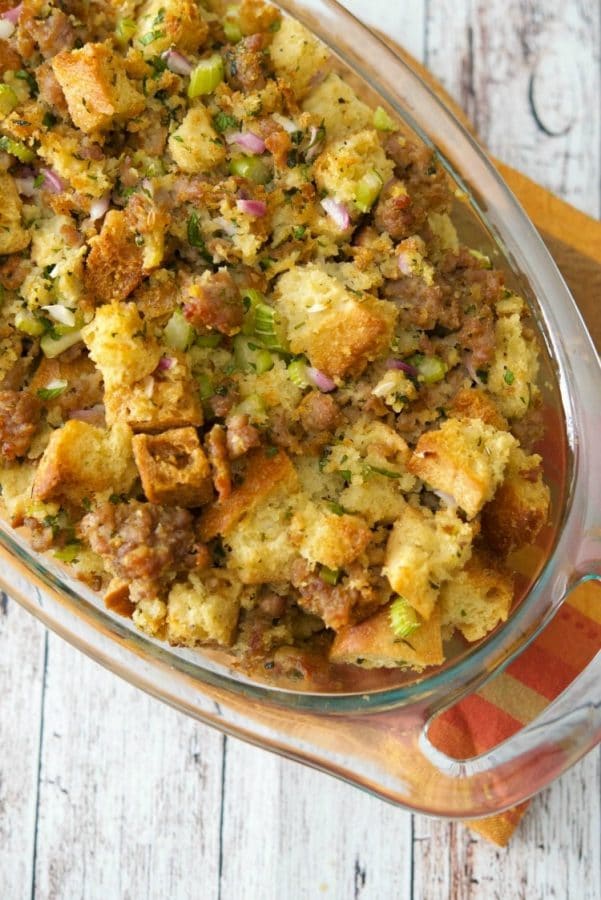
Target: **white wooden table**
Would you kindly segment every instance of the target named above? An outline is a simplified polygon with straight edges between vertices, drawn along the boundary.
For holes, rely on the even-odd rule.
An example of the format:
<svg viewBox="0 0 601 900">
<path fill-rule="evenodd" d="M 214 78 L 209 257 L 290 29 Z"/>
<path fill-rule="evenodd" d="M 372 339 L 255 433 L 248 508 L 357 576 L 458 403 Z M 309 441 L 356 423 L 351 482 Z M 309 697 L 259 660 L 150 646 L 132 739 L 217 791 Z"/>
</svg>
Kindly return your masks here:
<svg viewBox="0 0 601 900">
<path fill-rule="evenodd" d="M 194 723 L 116 679 L 44 629 L 11 602 L 1 602 L 0 617 L 0 900 L 73 900 L 189 900 L 291 900 L 329 898 L 444 900 L 451 898 L 505 898 L 597 900 L 601 895 L 601 751 L 595 751 L 536 800 L 509 850 L 495 849 L 463 827 L 410 815 L 322 775 L 274 757 Z M 346 0 L 352 10 L 392 36 L 425 61 L 470 114 L 491 150 L 594 216 L 601 212 L 601 3 L 594 0 Z"/>
</svg>

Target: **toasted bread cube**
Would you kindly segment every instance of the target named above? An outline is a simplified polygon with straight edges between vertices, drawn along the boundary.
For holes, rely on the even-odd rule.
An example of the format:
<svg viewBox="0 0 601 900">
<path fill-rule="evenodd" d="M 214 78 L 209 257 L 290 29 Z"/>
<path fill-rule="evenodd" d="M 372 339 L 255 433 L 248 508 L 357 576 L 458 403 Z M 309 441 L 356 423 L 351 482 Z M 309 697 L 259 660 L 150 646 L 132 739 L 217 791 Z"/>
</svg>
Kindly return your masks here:
<svg viewBox="0 0 601 900">
<path fill-rule="evenodd" d="M 331 663 L 360 665 L 365 668 L 411 668 L 419 671 L 429 666 L 438 665 L 444 661 L 441 632 L 440 616 L 437 609 L 412 633 L 404 639 L 398 638 L 393 632 L 390 620 L 390 603 L 374 615 L 359 624 L 345 628 L 338 632 L 331 648 L 329 658 Z"/>
<path fill-rule="evenodd" d="M 290 520 L 296 498 L 290 497 L 289 491 L 280 489 L 271 494 L 265 501 L 256 505 L 238 523 L 236 527 L 228 536 L 228 567 L 235 571 L 237 576 L 245 584 L 258 584 L 289 580 L 291 575 L 291 564 L 299 555 L 289 538 Z"/>
<path fill-rule="evenodd" d="M 78 504 L 95 494 L 113 494 L 128 493 L 138 475 L 131 449 L 131 432 L 127 425 L 118 422 L 109 432 L 75 419 L 71 419 L 62 427 L 54 431 L 38 466 L 33 486 L 33 499 L 65 501 Z"/>
<path fill-rule="evenodd" d="M 320 564 L 334 570 L 347 566 L 363 553 L 372 536 L 370 530 L 362 519 L 356 516 L 344 514 L 340 516 L 319 508 L 307 500 L 299 509 L 292 519 L 290 531 L 290 539 L 305 559 L 314 564 Z"/>
<path fill-rule="evenodd" d="M 296 487 L 298 479 L 295 469 L 286 453 L 280 449 L 274 457 L 261 448 L 249 454 L 247 467 L 243 483 L 232 491 L 227 499 L 214 503 L 203 512 L 199 521 L 201 540 L 208 541 L 221 534 L 227 537 L 242 518 L 246 514 L 271 495 L 273 491 L 287 487 L 290 492 Z"/>
<path fill-rule="evenodd" d="M 464 522 L 451 510 L 442 510 L 434 514 L 425 509 L 417 509 L 406 504 L 404 512 L 395 524 L 388 540 L 383 574 L 387 577 L 393 590 L 404 598 L 426 621 L 431 616 L 437 600 L 441 584 L 452 577 L 455 572 L 463 567 L 471 555 L 471 545 L 474 534 L 474 526 Z"/>
<path fill-rule="evenodd" d="M 360 374 L 370 362 L 386 350 L 391 340 L 397 312 L 392 303 L 378 300 L 369 295 L 359 298 L 354 295 L 336 278 L 328 274 L 315 263 L 304 266 L 297 266 L 280 278 L 277 286 L 278 306 L 287 323 L 287 335 L 292 353 L 306 354 L 314 366 L 334 378 L 350 374 Z"/>
<path fill-rule="evenodd" d="M 21 226 L 21 216 L 22 204 L 14 180 L 10 174 L 0 174 L 0 196 L 2 200 L 0 207 L 0 255 L 21 251 L 27 247 L 31 238 L 30 233 Z"/>
<path fill-rule="evenodd" d="M 90 241 L 91 248 L 86 261 L 85 280 L 87 289 L 100 301 L 104 303 L 123 300 L 141 283 L 144 273 L 144 248 L 136 242 L 136 232 L 131 226 L 126 211 L 111 210 L 106 215 L 100 233 Z"/>
<path fill-rule="evenodd" d="M 75 129 L 62 125 L 60 130 L 45 131 L 40 134 L 39 141 L 38 155 L 44 159 L 52 169 L 76 191 L 85 195 L 98 198 L 107 193 L 112 185 L 105 169 L 106 163 L 105 159 L 96 160 L 84 158 L 80 155 L 81 147 L 81 134 Z"/>
<path fill-rule="evenodd" d="M 512 448 L 518 445 L 516 439 L 507 432 L 498 430 L 478 419 L 448 419 L 438 430 L 425 433 L 420 437 L 409 465 L 410 471 L 427 483 L 429 487 L 451 496 L 470 518 L 475 517 L 487 501 L 491 499 L 503 478 Z"/>
<path fill-rule="evenodd" d="M 105 606 L 110 610 L 118 614 L 130 619 L 136 607 L 130 598 L 129 583 L 117 577 L 114 577 L 110 582 L 104 596 Z"/>
<path fill-rule="evenodd" d="M 381 145 L 376 131 L 372 129 L 366 129 L 332 142 L 319 157 L 315 164 L 315 181 L 320 190 L 332 196 L 338 201 L 352 208 L 356 200 L 357 187 L 363 178 L 373 171 L 377 172 L 384 185 L 392 177 L 394 170 L 394 162 L 387 158 Z"/>
<path fill-rule="evenodd" d="M 525 337 L 521 319 L 518 313 L 499 318 L 495 327 L 496 345 L 495 356 L 488 373 L 487 388 L 493 395 L 501 412 L 509 419 L 521 419 L 526 414 L 532 402 L 538 395 L 539 391 L 535 383 L 539 367 L 539 352 L 536 342 Z"/>
<path fill-rule="evenodd" d="M 139 471 L 145 495 L 151 503 L 184 507 L 198 507 L 208 502 L 212 497 L 212 481 L 209 463 L 200 444 L 196 430 L 190 427 L 169 430 L 157 435 L 141 434 L 134 436 L 132 443 L 134 458 Z"/>
<path fill-rule="evenodd" d="M 373 121 L 373 112 L 366 104 L 359 100 L 352 87 L 340 78 L 337 74 L 331 73 L 307 98 L 302 106 L 304 110 L 313 114 L 324 123 L 328 140 L 339 138 L 371 126 Z"/>
<path fill-rule="evenodd" d="M 137 11 L 137 28 L 133 43 L 147 57 L 155 57 L 171 47 L 176 47 L 183 52 L 197 52 L 205 42 L 208 34 L 208 23 L 203 16 L 198 4 L 192 0 L 147 0 Z"/>
<path fill-rule="evenodd" d="M 459 391 L 454 398 L 450 411 L 453 416 L 483 420 L 484 423 L 502 431 L 508 429 L 508 422 L 501 413 L 492 397 L 479 388 L 467 388 Z"/>
<path fill-rule="evenodd" d="M 476 641 L 484 637 L 500 622 L 506 621 L 513 600 L 514 588 L 512 576 L 496 567 L 491 559 L 482 553 L 474 553 L 463 570 L 454 575 L 452 579 L 443 585 L 440 594 L 440 607 L 443 632 L 458 629 L 468 641 Z"/>
<path fill-rule="evenodd" d="M 205 643 L 216 643 L 222 646 L 232 645 L 235 635 L 240 607 L 240 584 L 229 580 L 223 570 L 211 570 L 201 576 L 192 572 L 185 583 L 175 585 L 169 593 L 167 608 L 167 639 L 171 644 L 192 647 Z"/>
<path fill-rule="evenodd" d="M 319 41 L 302 25 L 297 21 L 288 17 L 282 17 L 280 28 L 274 35 L 270 50 L 272 65 L 277 76 L 288 81 L 294 90 L 298 99 L 306 93 L 311 81 L 325 64 L 329 55 L 325 46 Z"/>
<path fill-rule="evenodd" d="M 135 432 L 149 432 L 162 431 L 190 426 L 198 427 L 203 424 L 203 416 L 198 387 L 191 373 L 184 353 L 169 350 L 170 369 L 158 370 L 132 385 L 107 386 L 105 393 L 106 419 L 108 424 L 118 421 L 126 421 Z"/>
<path fill-rule="evenodd" d="M 35 475 L 35 465 L 26 461 L 21 461 L 16 463 L 4 463 L 0 468 L 0 489 L 3 506 L 9 517 L 12 527 L 18 527 L 23 524 L 24 517 L 28 514 L 27 508 L 31 501 L 32 487 Z"/>
<path fill-rule="evenodd" d="M 197 105 L 188 111 L 181 124 L 169 138 L 169 149 L 176 164 L 184 172 L 193 174 L 209 171 L 225 159 L 226 149 L 212 126 L 208 111 L 201 105 Z"/>
<path fill-rule="evenodd" d="M 538 534 L 548 520 L 550 504 L 550 490 L 543 480 L 541 465 L 541 457 L 535 454 L 529 456 L 519 447 L 512 449 L 504 481 L 498 488 L 492 501 L 485 506 L 482 512 L 482 530 L 489 546 L 504 557 L 512 550 L 534 542 Z"/>
<path fill-rule="evenodd" d="M 135 304 L 115 302 L 98 308 L 92 322 L 82 330 L 82 336 L 92 359 L 102 373 L 106 390 L 124 386 L 130 386 L 154 372 L 158 366 L 162 351 L 158 344 L 147 331 Z"/>
<path fill-rule="evenodd" d="M 71 118 L 76 127 L 87 133 L 110 128 L 116 124 L 133 118 L 142 112 L 146 104 L 145 99 L 130 82 L 126 74 L 123 59 L 113 52 L 108 44 L 96 43 L 86 43 L 82 48 L 59 52 L 52 60 L 52 68 L 65 96 Z"/>
</svg>

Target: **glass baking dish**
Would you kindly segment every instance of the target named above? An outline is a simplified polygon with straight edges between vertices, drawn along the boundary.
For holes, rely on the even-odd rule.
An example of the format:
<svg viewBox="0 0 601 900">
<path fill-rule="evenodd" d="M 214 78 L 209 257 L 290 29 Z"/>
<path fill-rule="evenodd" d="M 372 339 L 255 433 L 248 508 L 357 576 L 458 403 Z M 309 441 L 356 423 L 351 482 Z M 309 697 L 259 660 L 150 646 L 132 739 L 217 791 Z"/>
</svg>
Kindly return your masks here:
<svg viewBox="0 0 601 900">
<path fill-rule="evenodd" d="M 333 774 L 400 805 L 428 814 L 466 818 L 495 814 L 530 797 L 591 749 L 601 739 L 601 654 L 537 720 L 491 752 L 470 760 L 451 760 L 428 741 L 428 723 L 439 712 L 481 685 L 520 654 L 545 626 L 571 591 L 584 580 L 601 580 L 601 467 L 594 440 L 601 430 L 601 364 L 569 292 L 538 233 L 479 146 L 408 65 L 334 0 L 283 0 L 277 5 L 303 22 L 332 49 L 338 67 L 368 101 L 386 105 L 403 120 L 408 130 L 437 148 L 440 158 L 470 202 L 461 204 L 463 233 L 505 267 L 509 281 L 529 300 L 533 318 L 542 336 L 544 363 L 543 393 L 547 431 L 542 450 L 553 493 L 553 523 L 543 536 L 528 586 L 507 623 L 478 645 L 434 671 L 382 683 L 375 690 L 361 684 L 355 691 L 310 693 L 295 692 L 252 681 L 232 670 L 219 655 L 169 648 L 135 631 L 132 625 L 105 609 L 101 600 L 56 563 L 32 551 L 23 537 L 0 520 L 0 586 L 47 626 L 123 678 L 173 706 L 221 730 Z"/>
</svg>

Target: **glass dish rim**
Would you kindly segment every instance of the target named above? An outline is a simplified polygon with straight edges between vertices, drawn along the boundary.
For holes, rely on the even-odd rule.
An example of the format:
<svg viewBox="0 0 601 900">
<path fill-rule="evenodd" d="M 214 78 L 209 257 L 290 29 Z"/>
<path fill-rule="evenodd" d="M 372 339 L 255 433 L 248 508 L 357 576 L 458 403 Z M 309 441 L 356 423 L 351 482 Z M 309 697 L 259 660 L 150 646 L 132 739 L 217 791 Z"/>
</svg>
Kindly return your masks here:
<svg viewBox="0 0 601 900">
<path fill-rule="evenodd" d="M 100 626 L 134 644 L 148 663 L 165 662 L 185 675 L 193 677 L 201 691 L 204 684 L 287 709 L 303 710 L 316 713 L 366 713 L 411 704 L 458 685 L 473 684 L 476 679 L 490 676 L 509 664 L 537 635 L 556 611 L 556 606 L 526 633 L 519 633 L 520 624 L 525 620 L 559 562 L 556 557 L 558 541 L 549 553 L 535 581 L 508 622 L 467 655 L 444 669 L 405 685 L 362 693 L 325 693 L 293 691 L 214 671 L 204 665 L 201 650 L 198 663 L 191 663 L 177 654 L 167 645 L 156 642 L 117 620 L 53 574 L 33 553 L 21 547 L 2 526 L 0 530 L 0 542 L 5 550 L 25 565 L 26 569 L 62 598 L 75 601 L 80 609 L 70 609 L 72 615 L 85 620 L 86 627 L 95 631 Z M 380 46 L 385 57 L 390 56 L 419 91 L 427 92 L 439 115 L 466 141 L 479 164 L 485 168 L 509 203 L 503 217 L 506 229 L 514 219 L 528 228 L 530 240 L 544 253 L 548 270 L 553 276 L 557 289 L 575 305 L 551 256 L 538 233 L 483 149 L 452 112 L 435 94 L 419 74 L 375 33 L 335 0 L 318 0 L 318 4 L 327 8 L 340 18 L 350 20 Z M 421 138 L 431 144 L 432 140 L 406 110 L 393 98 L 354 60 L 341 51 L 334 39 L 319 35 L 378 95 L 384 98 Z M 565 488 L 562 524 L 569 517 L 574 499 L 574 488 L 579 462 L 578 443 L 570 439 L 571 391 L 560 384 L 568 445 L 573 463 Z M 297 3 L 275 0 L 275 5 L 303 20 Z M 496 231 L 472 194 L 468 192 L 480 217 L 494 235 Z M 561 362 L 556 360 L 560 372 L 567 371 L 564 355 L 560 354 Z M 450 163 L 446 162 L 450 170 L 461 178 Z"/>
</svg>

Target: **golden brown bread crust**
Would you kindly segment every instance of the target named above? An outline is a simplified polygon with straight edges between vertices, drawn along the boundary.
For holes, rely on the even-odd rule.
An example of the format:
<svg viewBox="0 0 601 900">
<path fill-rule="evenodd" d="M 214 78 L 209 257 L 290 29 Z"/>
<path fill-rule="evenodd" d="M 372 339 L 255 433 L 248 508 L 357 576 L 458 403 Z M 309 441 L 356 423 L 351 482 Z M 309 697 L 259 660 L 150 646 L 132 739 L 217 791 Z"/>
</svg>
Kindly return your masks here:
<svg viewBox="0 0 601 900">
<path fill-rule="evenodd" d="M 540 456 L 528 456 L 519 449 L 511 461 L 506 479 L 498 488 L 492 501 L 485 506 L 482 512 L 482 532 L 489 546 L 500 555 L 505 556 L 513 549 L 532 543 L 548 520 L 551 500 L 549 487 L 543 481 Z"/>
<path fill-rule="evenodd" d="M 211 475 L 209 463 L 200 444 L 196 430 L 190 427 L 167 430 L 157 435 L 139 434 L 134 436 L 132 443 L 134 457 L 146 496 L 151 503 L 188 508 L 199 507 L 209 502 L 213 495 Z"/>
<path fill-rule="evenodd" d="M 480 419 L 486 424 L 490 425 L 499 430 L 508 430 L 508 422 L 500 412 L 491 396 L 478 388 L 467 388 L 459 391 L 454 398 L 450 410 L 454 416 Z"/>
<path fill-rule="evenodd" d="M 86 289 L 100 302 L 108 302 L 125 299 L 141 283 L 143 276 L 143 250 L 136 242 L 136 235 L 124 211 L 111 210 L 106 216 L 100 234 L 91 241 L 91 249 L 86 261 L 85 278 Z"/>
<path fill-rule="evenodd" d="M 267 497 L 276 488 L 287 482 L 291 487 L 298 481 L 295 469 L 286 453 L 279 449 L 275 455 L 262 448 L 250 453 L 243 483 L 232 491 L 226 499 L 214 503 L 204 511 L 199 520 L 199 533 L 203 541 L 208 541 L 220 534 L 226 536 L 247 512 Z"/>
</svg>

